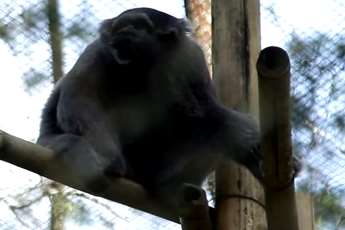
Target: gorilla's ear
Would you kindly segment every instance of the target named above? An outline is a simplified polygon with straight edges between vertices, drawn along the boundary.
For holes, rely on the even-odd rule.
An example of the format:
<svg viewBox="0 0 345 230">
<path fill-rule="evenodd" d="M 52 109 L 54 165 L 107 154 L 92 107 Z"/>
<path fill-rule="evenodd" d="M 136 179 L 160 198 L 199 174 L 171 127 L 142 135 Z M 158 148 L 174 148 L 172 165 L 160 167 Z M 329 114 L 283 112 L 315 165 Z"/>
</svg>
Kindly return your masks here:
<svg viewBox="0 0 345 230">
<path fill-rule="evenodd" d="M 190 22 L 184 19 L 178 19 L 177 23 L 174 25 L 169 26 L 169 27 L 162 30 L 157 31 L 158 37 L 162 40 L 174 40 L 180 38 L 182 35 L 190 32 Z"/>
<path fill-rule="evenodd" d="M 162 40 L 174 40 L 178 38 L 179 36 L 179 32 L 178 28 L 174 27 L 171 27 L 167 28 L 163 30 L 157 31 L 158 38 Z"/>
</svg>

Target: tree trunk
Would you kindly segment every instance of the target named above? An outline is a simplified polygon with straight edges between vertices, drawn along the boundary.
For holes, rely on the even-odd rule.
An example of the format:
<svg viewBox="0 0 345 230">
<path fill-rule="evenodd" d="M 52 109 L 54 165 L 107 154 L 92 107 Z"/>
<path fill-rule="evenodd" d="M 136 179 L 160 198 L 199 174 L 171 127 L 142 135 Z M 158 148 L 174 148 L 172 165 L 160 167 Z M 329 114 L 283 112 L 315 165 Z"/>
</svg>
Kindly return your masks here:
<svg viewBox="0 0 345 230">
<path fill-rule="evenodd" d="M 54 82 L 55 82 L 63 76 L 63 65 L 62 42 L 62 37 L 60 19 L 58 0 L 47 0 L 47 7 L 46 11 L 47 13 L 48 25 L 50 40 L 50 44 L 52 55 L 52 62 L 53 78 Z"/>
<path fill-rule="evenodd" d="M 57 182 L 51 182 L 49 186 L 52 187 L 48 190 L 50 191 L 54 191 L 50 193 L 51 211 L 51 217 L 50 230 L 63 230 L 66 217 L 68 213 L 68 208 L 67 206 L 68 202 L 65 196 L 64 189 L 65 186 Z"/>
<path fill-rule="evenodd" d="M 59 11 L 59 7 L 58 0 L 47 0 L 47 10 L 46 8 L 48 23 L 48 27 L 49 31 L 51 52 L 53 81 L 56 82 L 63 76 L 63 65 L 62 42 L 62 37 L 60 20 L 61 18 Z M 51 219 L 50 230 L 64 230 L 64 223 L 67 215 L 66 198 L 64 192 L 64 186 L 56 182 L 52 182 L 55 192 L 52 194 L 50 194 L 51 208 Z"/>
</svg>

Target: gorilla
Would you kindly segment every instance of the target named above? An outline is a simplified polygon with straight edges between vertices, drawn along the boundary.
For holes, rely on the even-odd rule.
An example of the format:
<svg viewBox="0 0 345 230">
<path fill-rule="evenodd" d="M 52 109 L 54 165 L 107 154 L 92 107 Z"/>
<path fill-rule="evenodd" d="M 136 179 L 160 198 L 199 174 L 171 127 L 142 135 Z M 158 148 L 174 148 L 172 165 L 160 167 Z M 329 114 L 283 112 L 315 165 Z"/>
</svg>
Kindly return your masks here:
<svg viewBox="0 0 345 230">
<path fill-rule="evenodd" d="M 77 182 L 101 191 L 102 187 L 98 180 L 99 174 L 111 180 L 120 177 L 124 177 L 139 183 L 152 194 L 173 196 L 185 183 L 199 186 L 209 173 L 224 159 L 233 160 L 245 166 L 257 179 L 262 180 L 262 157 L 258 149 L 260 136 L 256 123 L 247 115 L 225 107 L 217 100 L 202 50 L 193 38 L 187 21 L 150 8 L 136 8 L 125 11 L 115 18 L 104 20 L 99 29 L 99 37 L 86 48 L 74 66 L 56 85 L 43 111 L 38 143 L 55 151 L 59 159 L 65 162 L 65 168 L 69 168 L 77 176 Z M 73 171 L 75 164 L 84 165 L 83 170 Z M 63 172 L 56 166 L 56 175 L 68 173 L 68 169 Z"/>
</svg>

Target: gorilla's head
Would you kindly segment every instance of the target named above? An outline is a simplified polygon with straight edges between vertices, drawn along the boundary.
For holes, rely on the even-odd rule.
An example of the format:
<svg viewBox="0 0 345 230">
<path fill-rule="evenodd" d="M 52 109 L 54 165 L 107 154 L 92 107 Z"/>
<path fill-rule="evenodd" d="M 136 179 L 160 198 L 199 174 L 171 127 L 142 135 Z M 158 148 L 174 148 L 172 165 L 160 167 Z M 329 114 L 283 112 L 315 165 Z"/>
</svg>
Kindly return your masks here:
<svg viewBox="0 0 345 230">
<path fill-rule="evenodd" d="M 149 8 L 135 8 L 124 12 L 114 18 L 106 20 L 102 23 L 100 30 L 101 39 L 111 47 L 112 54 L 118 63 L 124 65 L 134 62 L 145 62 L 148 60 L 152 61 L 156 57 L 160 56 L 162 50 L 166 50 L 168 46 L 173 46 L 179 39 L 183 39 L 185 35 L 189 32 L 187 20 L 179 19 L 165 13 Z"/>
</svg>

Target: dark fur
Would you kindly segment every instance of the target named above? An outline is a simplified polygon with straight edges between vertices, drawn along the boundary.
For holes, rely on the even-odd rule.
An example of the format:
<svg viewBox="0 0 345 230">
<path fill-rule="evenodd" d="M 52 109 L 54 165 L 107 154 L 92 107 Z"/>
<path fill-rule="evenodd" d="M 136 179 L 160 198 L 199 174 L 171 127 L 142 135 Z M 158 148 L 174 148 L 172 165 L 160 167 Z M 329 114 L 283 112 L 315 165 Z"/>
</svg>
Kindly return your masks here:
<svg viewBox="0 0 345 230">
<path fill-rule="evenodd" d="M 114 18 L 104 21 L 100 29 L 100 38 L 88 46 L 70 72 L 58 82 L 43 111 L 40 136 L 38 142 L 53 149 L 63 158 L 73 159 L 70 166 L 73 170 L 73 164 L 86 164 L 85 172 L 78 172 L 83 180 L 95 180 L 98 173 L 104 173 L 111 178 L 119 176 L 125 176 L 143 185 L 149 190 L 157 192 L 167 189 L 172 192 L 184 183 L 199 185 L 224 156 L 243 164 L 258 178 L 262 178 L 260 167 L 261 157 L 256 150 L 259 139 L 259 134 L 255 123 L 245 115 L 222 106 L 216 99 L 203 53 L 195 41 L 191 38 L 185 21 L 146 7 L 129 10 Z M 83 178 L 90 170 L 94 170 L 94 178 Z"/>
</svg>

